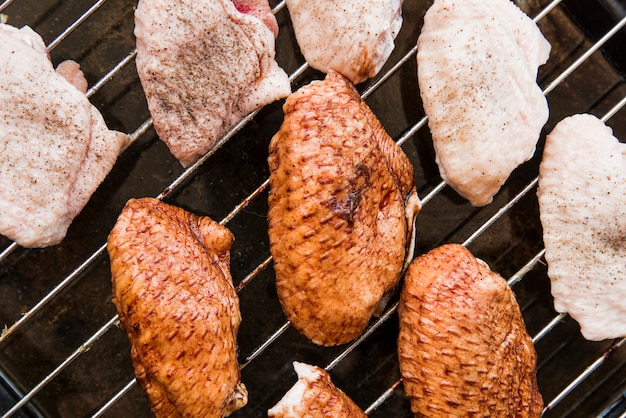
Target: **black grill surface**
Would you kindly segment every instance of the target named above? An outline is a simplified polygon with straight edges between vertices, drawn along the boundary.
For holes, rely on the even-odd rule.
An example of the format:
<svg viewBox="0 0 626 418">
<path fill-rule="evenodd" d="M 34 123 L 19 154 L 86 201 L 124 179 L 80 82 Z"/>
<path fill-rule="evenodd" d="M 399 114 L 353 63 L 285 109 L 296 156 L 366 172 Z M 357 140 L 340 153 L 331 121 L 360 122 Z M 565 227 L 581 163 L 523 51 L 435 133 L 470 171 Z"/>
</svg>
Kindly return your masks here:
<svg viewBox="0 0 626 418">
<path fill-rule="evenodd" d="M 232 252 L 231 274 L 239 292 L 243 319 L 238 339 L 242 378 L 249 391 L 249 404 L 234 417 L 263 417 L 296 380 L 291 363 L 296 360 L 324 367 L 331 364 L 332 381 L 364 409 L 372 407 L 371 417 L 410 417 L 409 402 L 400 383 L 396 349 L 397 317 L 393 309 L 387 312 L 357 344 L 320 349 L 288 327 L 277 299 L 267 236 L 267 157 L 269 141 L 282 122 L 282 101 L 266 106 L 198 167 L 185 172 L 154 133 L 134 62 L 133 14 L 136 0 L 12 0 L 0 5 L 13 26 L 29 25 L 43 37 L 55 65 L 67 58 L 79 61 L 92 89 L 89 100 L 102 111 L 109 127 L 137 136 L 74 223 L 62 244 L 44 249 L 22 249 L 0 236 L 0 324 L 10 331 L 0 342 L 0 415 L 25 396 L 31 400 L 13 416 L 79 417 L 99 415 L 114 417 L 148 417 L 149 405 L 134 379 L 127 338 L 115 324 L 108 259 L 103 245 L 125 202 L 131 197 L 160 196 L 165 201 L 219 221 L 225 219 L 236 239 Z M 442 187 L 427 126 L 423 124 L 424 112 L 418 94 L 414 48 L 429 1 L 404 0 L 404 23 L 391 58 L 377 78 L 357 86 L 390 135 L 401 142 L 415 169 L 415 181 L 421 199 L 428 198 L 418 219 L 417 255 L 446 242 L 467 243 L 469 249 L 507 279 L 521 273 L 513 286 L 531 336 L 537 336 L 556 318 L 555 325 L 535 343 L 538 356 L 538 385 L 546 403 L 558 400 L 544 415 L 548 417 L 618 416 L 625 410 L 626 344 L 610 349 L 617 341 L 588 342 L 583 339 L 575 322 L 554 312 L 546 270 L 535 185 L 544 137 L 561 118 L 586 111 L 601 117 L 626 96 L 624 29 L 547 94 L 551 114 L 533 159 L 516 170 L 489 207 L 475 209 L 448 187 Z M 539 84 L 545 88 L 623 18 L 626 2 L 565 0 L 538 22 L 553 48 L 549 62 L 539 70 Z M 304 62 L 296 44 L 286 7 L 272 0 L 280 27 L 276 58 L 288 74 L 295 74 Z M 608 121 L 618 138 L 626 139 L 626 114 L 623 109 Z M 293 78 L 293 91 L 324 75 L 308 68 Z M 522 5 L 530 16 L 537 16 L 548 2 L 523 1 Z M 570 384 L 575 386 L 561 399 L 560 395 Z M 64 35 L 84 15 L 84 21 Z"/>
</svg>

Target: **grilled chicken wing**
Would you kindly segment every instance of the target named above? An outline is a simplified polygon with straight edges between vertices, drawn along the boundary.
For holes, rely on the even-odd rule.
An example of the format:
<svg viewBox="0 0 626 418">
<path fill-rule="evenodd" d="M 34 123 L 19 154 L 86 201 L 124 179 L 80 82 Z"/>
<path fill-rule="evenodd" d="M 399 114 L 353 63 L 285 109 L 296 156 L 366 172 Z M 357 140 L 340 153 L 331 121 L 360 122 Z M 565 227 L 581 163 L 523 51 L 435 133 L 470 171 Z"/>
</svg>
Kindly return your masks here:
<svg viewBox="0 0 626 418">
<path fill-rule="evenodd" d="M 128 141 L 127 135 L 108 129 L 101 115 L 84 94 L 87 83 L 77 63 L 68 61 L 61 64 L 55 73 L 42 38 L 27 26 L 19 29 L 6 24 L 0 24 L 0 82 L 0 190 L 0 232 L 23 247 L 44 247 L 57 244 L 65 237 L 68 228 L 114 165 L 119 154 Z"/>
<path fill-rule="evenodd" d="M 446 182 L 473 205 L 480 206 L 488 204 L 515 168 L 532 157 L 542 128 L 548 118 L 548 104 L 536 81 L 538 67 L 547 61 L 551 46 L 533 22 L 509 0 L 436 0 L 424 17 L 424 23 L 417 45 L 418 80 L 423 103 L 432 135 L 440 174 Z"/>
<path fill-rule="evenodd" d="M 331 382 L 330 375 L 324 370 L 318 367 L 294 361 L 293 365 L 299 379 L 294 385 L 277 404 L 268 411 L 268 417 L 273 418 L 299 418 L 303 417 L 312 418 L 350 418 L 354 417 L 365 418 L 365 413 L 342 391 Z"/>
<path fill-rule="evenodd" d="M 240 383 L 240 373 L 236 355 L 236 337 L 240 320 L 239 302 L 229 274 L 230 250 L 233 239 L 231 232 L 207 217 L 200 217 L 155 199 L 130 199 L 123 210 L 109 236 L 107 247 L 111 262 L 113 298 L 120 320 L 121 327 L 125 330 L 131 343 L 131 354 L 137 378 L 150 402 L 153 414 L 157 417 L 223 417 L 247 404 L 247 393 L 244 385 Z"/>
<path fill-rule="evenodd" d="M 626 336 L 626 145 L 620 143 L 604 123 L 592 115 L 581 114 L 566 118 L 558 123 L 547 137 L 540 168 L 538 192 L 540 214 L 546 251 L 545 255 L 556 311 L 567 312 L 580 324 L 583 336 L 591 341 Z"/>
<path fill-rule="evenodd" d="M 400 325 L 398 347 L 400 366 L 404 387 L 411 400 L 411 407 L 416 416 L 439 417 L 462 416 L 498 416 L 539 417 L 542 412 L 542 399 L 536 384 L 536 354 L 514 295 L 503 278 L 489 269 L 485 263 L 477 259 L 460 244 L 448 244 L 437 248 L 413 261 L 407 270 L 398 310 Z"/>
<path fill-rule="evenodd" d="M 326 73 L 333 70 L 342 74 L 356 84 L 376 75 L 387 60 L 394 48 L 394 41 L 402 25 L 402 0 L 383 0 L 366 2 L 361 0 L 320 0 L 316 1 L 298 0 L 287 0 L 286 4 L 289 11 L 297 41 L 303 55 L 311 67 Z"/>
<path fill-rule="evenodd" d="M 314 82 L 291 95 L 284 105 L 285 118 L 279 132 L 271 139 L 269 156 L 270 178 L 269 210 L 268 214 L 270 247 L 274 262 L 278 295 L 286 316 L 296 329 L 318 345 L 335 345 L 350 341 L 364 329 L 386 293 L 396 285 L 402 270 L 408 244 L 412 243 L 413 219 L 420 207 L 413 183 L 413 169 L 407 157 L 388 135 L 349 81 L 332 70 L 324 81 Z"/>
<path fill-rule="evenodd" d="M 278 31 L 278 26 L 266 0 L 233 1 L 229 0 L 186 0 L 173 3 L 167 0 L 140 0 L 135 15 L 135 34 L 137 38 L 137 68 L 157 133 L 184 167 L 191 165 L 212 148 L 225 132 L 254 110 L 288 95 L 291 91 L 288 77 L 275 61 L 274 38 Z"/>
</svg>

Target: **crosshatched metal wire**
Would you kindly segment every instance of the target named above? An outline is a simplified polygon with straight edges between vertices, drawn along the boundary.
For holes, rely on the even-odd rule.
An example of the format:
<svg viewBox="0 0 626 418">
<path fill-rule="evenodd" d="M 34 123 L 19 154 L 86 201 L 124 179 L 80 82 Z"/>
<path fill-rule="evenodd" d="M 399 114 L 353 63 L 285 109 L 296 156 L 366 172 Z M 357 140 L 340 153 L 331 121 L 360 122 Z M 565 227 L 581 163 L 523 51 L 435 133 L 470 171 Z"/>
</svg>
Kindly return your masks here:
<svg viewBox="0 0 626 418">
<path fill-rule="evenodd" d="M 88 98 L 101 109 L 110 127 L 130 132 L 132 142 L 81 216 L 95 216 L 96 221 L 76 220 L 65 241 L 57 249 L 25 250 L 5 239 L 0 244 L 1 292 L 25 301 L 0 312 L 6 325 L 0 341 L 0 369 L 7 390 L 15 396 L 0 413 L 4 416 L 137 416 L 149 414 L 147 403 L 134 379 L 126 342 L 110 300 L 105 237 L 126 199 L 151 195 L 211 217 L 232 229 L 242 245 L 233 247 L 233 277 L 242 302 L 242 324 L 239 354 L 243 380 L 250 389 L 250 404 L 232 416 L 262 416 L 296 380 L 290 362 L 297 359 L 329 369 L 336 384 L 345 391 L 371 416 L 411 416 L 397 368 L 395 348 L 397 298 L 386 309 L 355 342 L 334 348 L 319 348 L 299 337 L 285 320 L 272 289 L 273 273 L 264 228 L 268 182 L 265 164 L 267 142 L 280 123 L 280 102 L 251 114 L 222 138 L 217 147 L 188 169 L 182 170 L 155 137 L 134 69 L 135 50 L 131 42 L 133 4 L 123 0 L 61 1 L 42 8 L 24 0 L 8 0 L 0 5 L 0 11 L 12 19 L 41 30 L 55 64 L 66 58 L 99 63 L 90 67 Z M 482 209 L 471 208 L 438 178 L 427 126 L 416 88 L 415 43 L 428 2 L 405 0 L 403 28 L 391 59 L 376 78 L 357 88 L 415 165 L 417 187 L 425 209 L 418 219 L 418 254 L 444 242 L 461 242 L 503 274 L 515 291 L 539 356 L 538 380 L 546 405 L 545 416 L 574 416 L 579 413 L 610 414 L 626 388 L 624 339 L 594 343 L 583 341 L 573 320 L 552 310 L 535 198 L 538 155 L 516 172 L 491 205 Z M 576 84 L 576 80 L 606 75 L 607 67 L 598 50 L 624 27 L 625 19 L 607 27 L 604 37 L 592 40 L 569 31 L 575 27 L 565 17 L 560 0 L 540 5 L 521 1 L 553 44 L 551 61 L 541 69 L 539 79 L 553 112 L 547 128 L 572 112 L 592 112 L 623 133 L 623 106 L 626 101 L 626 89 L 619 73 L 587 88 Z M 290 73 L 293 89 L 324 76 L 308 67 L 298 52 L 284 2 L 272 3 L 282 32 L 277 41 L 277 60 Z M 100 36 L 91 50 L 80 46 L 83 27 L 92 38 Z M 104 311 L 95 314 L 86 307 L 95 296 Z M 584 92 L 585 99 L 567 100 L 570 92 Z M 42 270 L 24 269 L 23 264 L 39 264 Z M 239 190 L 224 194 L 233 184 L 240 184 Z M 44 17 L 54 13 L 56 26 Z M 243 167 L 231 167 L 241 156 Z M 95 24 L 110 18 L 103 29 Z M 108 55 L 98 56 L 102 44 Z M 137 112 L 126 120 L 123 112 Z M 41 276 L 53 276 L 52 281 L 41 280 Z M 51 357 L 45 361 L 32 361 L 39 357 Z M 94 230 L 94 240 L 85 238 Z"/>
</svg>

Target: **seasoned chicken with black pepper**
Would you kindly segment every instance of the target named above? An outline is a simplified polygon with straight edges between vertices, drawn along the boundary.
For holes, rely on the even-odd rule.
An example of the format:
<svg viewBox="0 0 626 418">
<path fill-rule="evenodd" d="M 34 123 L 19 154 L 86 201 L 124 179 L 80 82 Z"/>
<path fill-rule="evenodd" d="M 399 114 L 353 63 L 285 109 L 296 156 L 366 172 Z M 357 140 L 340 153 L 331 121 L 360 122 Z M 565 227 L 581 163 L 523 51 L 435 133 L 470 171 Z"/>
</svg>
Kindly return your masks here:
<svg viewBox="0 0 626 418">
<path fill-rule="evenodd" d="M 313 82 L 291 95 L 284 105 L 284 120 L 279 132 L 271 139 L 269 156 L 270 178 L 269 210 L 268 214 L 270 247 L 274 262 L 278 296 L 287 318 L 298 331 L 318 345 L 333 345 L 345 343 L 355 338 L 367 325 L 370 318 L 384 302 L 384 297 L 397 285 L 410 246 L 413 242 L 413 220 L 420 206 L 413 182 L 413 169 L 406 155 L 386 133 L 380 123 L 349 81 L 336 72 L 330 72 L 324 80 Z"/>
<path fill-rule="evenodd" d="M 298 376 L 298 380 L 279 402 L 268 411 L 268 417 L 273 418 L 300 418 L 304 417 L 311 418 L 366 418 L 365 413 L 342 391 L 332 383 L 329 373 L 318 367 L 295 361 L 293 365 Z"/>
<path fill-rule="evenodd" d="M 233 237 L 229 230 L 207 217 L 200 217 L 152 198 L 130 199 L 125 206 L 109 236 L 107 247 L 111 263 L 113 291 L 113 300 L 118 312 L 121 327 L 127 334 L 131 344 L 131 355 L 137 379 L 149 400 L 154 417 L 223 417 L 244 406 L 247 401 L 247 392 L 244 385 L 240 383 L 240 373 L 236 353 L 236 337 L 241 319 L 238 300 L 229 271 L 230 253 Z"/>
<path fill-rule="evenodd" d="M 288 77 L 275 60 L 275 38 L 278 33 L 278 25 L 266 0 L 187 0 L 174 2 L 167 0 L 140 0 L 135 13 L 135 33 L 137 40 L 137 69 L 145 94 L 156 132 L 183 166 L 191 165 L 212 148 L 227 131 L 250 113 L 274 101 L 287 96 L 292 91 Z"/>
<path fill-rule="evenodd" d="M 109 129 L 100 113 L 89 101 L 85 94 L 87 83 L 76 61 L 66 61 L 60 64 L 55 71 L 42 38 L 29 27 L 18 29 L 7 24 L 0 24 L 0 142 L 0 233 L 24 247 L 45 247 L 57 244 L 63 240 L 71 223 L 82 210 L 114 165 L 121 151 L 128 143 L 128 135 Z"/>
<path fill-rule="evenodd" d="M 474 206 L 488 205 L 515 168 L 533 156 L 542 127 L 547 122 L 549 111 L 547 101 L 536 81 L 538 67 L 547 61 L 551 47 L 535 23 L 510 0 L 435 0 L 424 17 L 424 24 L 417 42 L 417 75 L 424 108 L 432 135 L 440 174 L 447 183 Z"/>
<path fill-rule="evenodd" d="M 558 123 L 547 137 L 541 164 L 538 185 L 538 198 L 548 269 L 555 309 L 559 312 L 567 312 L 579 323 L 583 336 L 590 340 L 601 340 L 626 336 L 626 146 L 613 136 L 611 129 L 594 116 L 583 113 L 566 118 Z"/>
<path fill-rule="evenodd" d="M 400 328 L 398 343 L 399 364 L 405 390 L 411 400 L 411 408 L 416 417 L 490 416 L 499 417 L 540 417 L 544 405 L 536 383 L 536 353 L 527 331 L 515 296 L 504 279 L 475 257 L 462 245 L 448 244 L 439 247 L 411 262 L 405 277 L 398 309 Z"/>
</svg>

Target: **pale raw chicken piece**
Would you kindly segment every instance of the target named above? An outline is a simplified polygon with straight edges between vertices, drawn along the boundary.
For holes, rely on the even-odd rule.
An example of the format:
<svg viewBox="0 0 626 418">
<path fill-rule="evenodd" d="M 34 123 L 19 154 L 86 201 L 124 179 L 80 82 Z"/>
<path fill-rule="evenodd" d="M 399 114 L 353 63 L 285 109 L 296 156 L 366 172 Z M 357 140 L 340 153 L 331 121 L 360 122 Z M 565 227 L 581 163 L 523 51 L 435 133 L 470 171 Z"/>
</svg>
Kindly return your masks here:
<svg viewBox="0 0 626 418">
<path fill-rule="evenodd" d="M 556 125 L 547 138 L 540 169 L 538 195 L 541 220 L 552 293 L 556 311 L 567 312 L 580 324 L 582 335 L 588 340 L 600 340 L 626 336 L 626 145 L 620 143 L 612 134 L 611 129 L 594 116 L 583 114 L 566 118 Z"/>
<path fill-rule="evenodd" d="M 398 307 L 399 326 L 398 347 L 399 366 L 405 390 L 410 400 L 414 417 L 444 418 L 453 417 L 513 417 L 520 418 L 541 417 L 543 404 L 536 377 L 537 356 L 514 293 L 501 276 L 460 244 L 444 244 L 415 259 L 410 265 L 405 276 Z"/>
<path fill-rule="evenodd" d="M 551 47 L 534 22 L 509 0 L 436 0 L 425 16 L 423 28 L 417 43 L 418 78 L 421 96 L 432 135 L 440 174 L 447 183 L 475 206 L 483 206 L 491 202 L 494 196 L 515 168 L 532 157 L 542 128 L 548 118 L 548 104 L 536 81 L 538 67 L 547 61 Z"/>
<path fill-rule="evenodd" d="M 279 402 L 268 411 L 268 417 L 273 418 L 298 418 L 302 417 L 313 418 L 321 418 L 325 417 L 332 418 L 340 417 L 345 418 L 363 418 L 367 415 L 342 391 L 333 384 L 328 373 L 324 370 L 318 367 L 299 362 L 292 362 L 299 379 Z"/>
<path fill-rule="evenodd" d="M 137 38 L 137 69 L 146 97 L 156 132 L 183 166 L 191 165 L 212 148 L 228 130 L 254 110 L 288 95 L 291 91 L 288 77 L 275 61 L 274 44 L 278 26 L 266 0 L 235 1 L 225 0 L 187 0 L 173 3 L 166 0 L 140 0 L 135 13 L 135 34 Z"/>
<path fill-rule="evenodd" d="M 20 29 L 4 24 L 0 24 L 0 78 L 2 85 L 0 92 L 0 233 L 24 247 L 44 247 L 57 244 L 65 237 L 68 227 L 109 172 L 128 139 L 127 135 L 108 129 L 101 115 L 84 94 L 87 83 L 75 62 L 61 63 L 59 73 L 55 72 L 42 38 L 27 26 Z M 65 76 L 71 77 L 71 82 L 66 81 Z"/>
<path fill-rule="evenodd" d="M 365 1 L 361 0 L 322 0 L 318 1 L 298 0 L 287 0 L 286 4 L 289 11 L 298 44 L 303 55 L 310 66 L 325 73 L 332 70 L 340 73 L 356 84 L 375 76 L 387 60 L 395 46 L 394 41 L 402 26 L 402 0 Z"/>
</svg>

